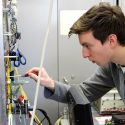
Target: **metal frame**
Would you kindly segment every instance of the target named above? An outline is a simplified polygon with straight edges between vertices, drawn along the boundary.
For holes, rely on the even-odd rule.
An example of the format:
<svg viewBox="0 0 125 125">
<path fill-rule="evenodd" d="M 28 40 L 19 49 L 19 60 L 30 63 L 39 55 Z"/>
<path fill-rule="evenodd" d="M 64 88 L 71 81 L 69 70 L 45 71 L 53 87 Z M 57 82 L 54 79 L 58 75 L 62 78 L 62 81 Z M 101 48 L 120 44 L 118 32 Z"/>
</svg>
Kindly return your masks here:
<svg viewBox="0 0 125 125">
<path fill-rule="evenodd" d="M 3 38 L 3 4 L 2 0 L 0 0 L 0 125 L 4 125 L 8 124 L 5 122 L 7 122 L 6 117 L 7 119 L 6 114 L 6 103 L 5 88 L 5 76 L 4 61 L 4 53 Z"/>
</svg>

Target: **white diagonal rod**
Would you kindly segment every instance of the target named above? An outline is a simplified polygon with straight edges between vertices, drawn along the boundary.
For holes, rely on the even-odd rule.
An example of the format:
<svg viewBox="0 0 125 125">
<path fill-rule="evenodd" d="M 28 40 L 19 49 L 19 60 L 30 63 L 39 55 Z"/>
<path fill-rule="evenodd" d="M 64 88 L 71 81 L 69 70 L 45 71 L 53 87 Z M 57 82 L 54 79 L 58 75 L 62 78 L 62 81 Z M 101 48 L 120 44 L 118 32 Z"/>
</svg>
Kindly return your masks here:
<svg viewBox="0 0 125 125">
<path fill-rule="evenodd" d="M 46 32 L 45 37 L 43 44 L 43 47 L 41 57 L 40 69 L 39 73 L 38 78 L 36 89 L 34 101 L 34 103 L 32 115 L 30 123 L 30 125 L 33 125 L 34 117 L 37 104 L 38 96 L 39 89 L 41 76 L 42 72 L 43 63 L 45 54 L 46 47 L 49 33 L 50 29 L 51 20 L 52 14 L 53 0 L 50 0 L 49 9 L 48 23 Z"/>
</svg>

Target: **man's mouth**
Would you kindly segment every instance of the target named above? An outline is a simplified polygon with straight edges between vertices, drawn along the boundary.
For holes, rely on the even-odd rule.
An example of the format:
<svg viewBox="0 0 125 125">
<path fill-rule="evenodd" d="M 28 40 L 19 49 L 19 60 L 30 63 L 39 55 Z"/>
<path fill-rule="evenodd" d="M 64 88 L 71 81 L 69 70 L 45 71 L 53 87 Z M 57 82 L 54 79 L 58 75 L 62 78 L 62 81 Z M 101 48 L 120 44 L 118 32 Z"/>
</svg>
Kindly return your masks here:
<svg viewBox="0 0 125 125">
<path fill-rule="evenodd" d="M 95 61 L 93 60 L 88 59 L 90 60 L 88 61 L 92 61 L 90 62 L 95 63 Z"/>
<path fill-rule="evenodd" d="M 97 63 L 93 60 L 89 59 L 90 62 L 95 63 Z"/>
</svg>

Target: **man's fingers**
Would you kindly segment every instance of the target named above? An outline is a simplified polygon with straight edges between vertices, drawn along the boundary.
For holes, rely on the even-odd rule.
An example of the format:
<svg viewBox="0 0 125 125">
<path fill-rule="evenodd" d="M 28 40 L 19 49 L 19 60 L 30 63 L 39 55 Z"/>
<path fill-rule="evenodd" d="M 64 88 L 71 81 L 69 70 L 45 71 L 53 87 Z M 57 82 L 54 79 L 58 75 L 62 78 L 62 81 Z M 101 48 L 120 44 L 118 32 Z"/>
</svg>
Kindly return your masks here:
<svg viewBox="0 0 125 125">
<path fill-rule="evenodd" d="M 32 73 L 28 73 L 29 77 L 37 81 L 38 80 L 38 76 L 36 74 Z"/>
</svg>

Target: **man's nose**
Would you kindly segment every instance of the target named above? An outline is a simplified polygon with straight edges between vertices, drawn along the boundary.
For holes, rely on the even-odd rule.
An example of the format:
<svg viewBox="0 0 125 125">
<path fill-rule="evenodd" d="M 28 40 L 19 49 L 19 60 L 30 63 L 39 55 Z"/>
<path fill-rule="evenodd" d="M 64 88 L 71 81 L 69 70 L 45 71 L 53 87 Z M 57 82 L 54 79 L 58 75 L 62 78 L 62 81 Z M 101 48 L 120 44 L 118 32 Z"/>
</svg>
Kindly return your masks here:
<svg viewBox="0 0 125 125">
<path fill-rule="evenodd" d="M 82 47 L 82 54 L 83 58 L 88 58 L 90 55 L 90 53 L 88 49 L 84 47 L 83 49 Z"/>
</svg>

